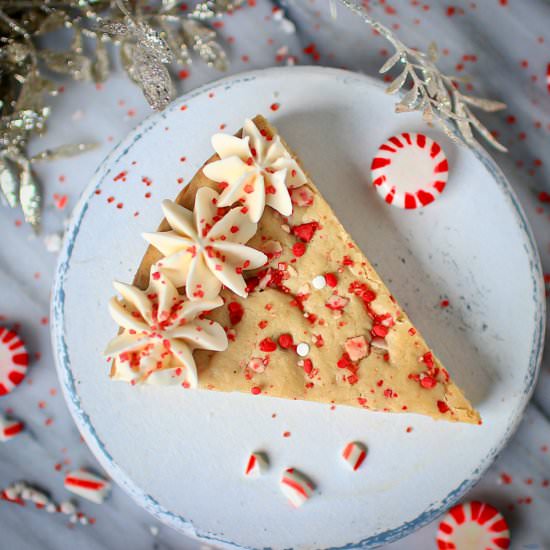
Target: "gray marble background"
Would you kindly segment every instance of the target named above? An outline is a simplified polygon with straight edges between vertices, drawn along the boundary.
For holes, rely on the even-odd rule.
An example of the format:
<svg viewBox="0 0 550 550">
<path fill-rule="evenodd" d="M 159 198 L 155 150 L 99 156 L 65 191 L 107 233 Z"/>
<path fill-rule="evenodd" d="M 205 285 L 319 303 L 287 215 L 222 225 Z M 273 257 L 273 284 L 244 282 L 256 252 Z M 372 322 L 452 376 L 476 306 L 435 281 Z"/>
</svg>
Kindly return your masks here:
<svg viewBox="0 0 550 550">
<path fill-rule="evenodd" d="M 28 433 L 0 446 L 0 488 L 21 479 L 43 486 L 58 502 L 69 496 L 63 487 L 63 470 L 83 466 L 99 468 L 77 432 L 59 392 L 49 340 L 48 305 L 56 254 L 48 251 L 42 238 L 59 232 L 97 165 L 118 140 L 150 113 L 139 92 L 118 70 L 99 91 L 93 84 L 62 81 L 63 91 L 52 103 L 54 112 L 47 135 L 31 144 L 33 152 L 67 142 L 94 140 L 101 143 L 100 149 L 80 157 L 37 166 L 46 196 L 43 236 L 34 238 L 18 212 L 0 208 L 0 324 L 20 323 L 20 331 L 34 357 L 27 379 L 13 394 L 0 398 L 0 411 L 9 411 L 26 422 Z M 474 92 L 505 101 L 510 106 L 506 112 L 483 118 L 510 149 L 509 155 L 493 154 L 517 191 L 533 227 L 540 248 L 545 274 L 550 273 L 550 194 L 550 134 L 550 89 L 546 74 L 550 59 L 550 2 L 543 0 L 491 0 L 440 2 L 397 0 L 390 2 L 367 2 L 373 15 L 391 27 L 409 45 L 424 49 L 434 39 L 444 54 L 439 64 L 447 72 L 474 76 Z M 276 56 L 294 55 L 299 63 L 343 67 L 375 75 L 391 47 L 339 5 L 336 20 L 330 17 L 327 0 L 293 1 L 287 14 L 296 24 L 296 33 L 273 17 L 271 1 L 257 0 L 225 20 L 219 32 L 229 43 L 232 73 L 286 63 Z M 550 548 L 550 489 L 544 481 L 550 479 L 550 363 L 546 355 L 537 389 L 518 432 L 492 468 L 468 496 L 491 501 L 503 511 L 511 527 L 514 548 Z M 45 549 L 195 549 L 203 546 L 161 525 L 115 486 L 112 496 L 103 506 L 81 501 L 81 510 L 97 519 L 95 526 L 68 527 L 63 517 L 0 501 L 0 548 L 8 550 Z M 395 550 L 435 548 L 436 523 L 387 548 Z M 180 93 L 221 76 L 196 62 L 179 84 Z M 68 207 L 61 210 L 54 205 L 61 195 L 68 195 Z M 57 36 L 55 47 L 66 47 L 69 37 Z M 303 52 L 313 42 L 319 56 Z M 503 472 L 511 476 L 512 483 L 502 483 Z"/>
</svg>

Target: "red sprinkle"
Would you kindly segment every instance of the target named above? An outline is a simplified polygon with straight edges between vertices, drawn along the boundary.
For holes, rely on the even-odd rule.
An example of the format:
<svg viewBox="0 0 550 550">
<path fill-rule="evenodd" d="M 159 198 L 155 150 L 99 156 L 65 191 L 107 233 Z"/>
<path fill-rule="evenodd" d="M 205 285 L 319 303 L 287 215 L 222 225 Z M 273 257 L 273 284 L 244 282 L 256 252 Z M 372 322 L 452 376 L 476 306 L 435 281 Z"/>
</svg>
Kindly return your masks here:
<svg viewBox="0 0 550 550">
<path fill-rule="evenodd" d="M 337 367 L 342 369 L 347 368 L 347 369 L 355 367 L 349 356 L 347 353 L 343 353 L 341 357 L 337 362 Z"/>
<path fill-rule="evenodd" d="M 503 472 L 500 477 L 503 484 L 511 484 L 512 482 L 512 477 L 508 474 Z"/>
<path fill-rule="evenodd" d="M 261 393 L 261 388 L 257 386 L 255 386 L 251 388 L 251 392 L 253 395 L 257 395 Z"/>
<path fill-rule="evenodd" d="M 437 405 L 439 412 L 443 414 L 449 411 L 450 410 L 448 406 L 444 401 L 438 400 L 437 403 Z"/>
</svg>

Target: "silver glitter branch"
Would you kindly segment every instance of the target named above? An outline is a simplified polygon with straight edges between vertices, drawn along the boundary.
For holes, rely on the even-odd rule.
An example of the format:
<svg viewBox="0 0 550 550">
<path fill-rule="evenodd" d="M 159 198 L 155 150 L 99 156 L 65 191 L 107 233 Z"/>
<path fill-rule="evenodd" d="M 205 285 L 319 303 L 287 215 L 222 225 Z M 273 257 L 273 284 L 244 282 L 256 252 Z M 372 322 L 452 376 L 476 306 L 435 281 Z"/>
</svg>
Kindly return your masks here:
<svg viewBox="0 0 550 550">
<path fill-rule="evenodd" d="M 120 10 L 121 16 L 100 21 L 97 30 L 120 44 L 121 62 L 131 79 L 139 85 L 152 108 L 156 110 L 163 110 L 174 96 L 174 87 L 166 65 L 175 61 L 184 66 L 192 62 L 191 52 L 195 52 L 207 65 L 221 71 L 228 70 L 227 54 L 217 41 L 216 32 L 205 23 L 240 7 L 243 0 L 207 0 L 197 3 L 190 12 L 182 15 L 179 3 L 169 0 L 163 1 L 159 9 L 137 12 L 132 14 L 128 3 L 121 0 L 115 0 L 117 6 Z"/>
<path fill-rule="evenodd" d="M 43 69 L 79 80 L 105 81 L 112 69 L 106 43 L 117 44 L 122 64 L 131 79 L 139 85 L 151 107 L 157 110 L 163 109 L 174 96 L 174 85 L 167 66 L 174 61 L 181 65 L 189 65 L 193 52 L 207 64 L 219 70 L 227 70 L 227 57 L 208 22 L 240 7 L 244 0 L 204 0 L 195 4 L 191 11 L 182 12 L 182 2 L 175 0 L 161 0 L 149 3 L 144 0 L 0 0 L 0 201 L 13 208 L 20 205 L 26 221 L 37 231 L 40 224 L 42 197 L 41 186 L 32 169 L 32 164 L 86 152 L 97 145 L 92 143 L 67 144 L 29 157 L 26 152 L 29 139 L 45 132 L 50 109 L 45 103 L 46 96 L 57 94 L 58 87 L 46 74 Z M 42 47 L 40 40 L 43 36 L 64 29 L 73 33 L 70 46 L 62 51 Z M 90 56 L 85 48 L 85 43 L 94 50 Z"/>
<path fill-rule="evenodd" d="M 396 105 L 396 112 L 421 111 L 427 123 L 438 122 L 447 135 L 456 140 L 456 134 L 447 123 L 454 122 L 463 141 L 473 146 L 479 145 L 474 134 L 474 130 L 496 149 L 503 152 L 508 150 L 495 139 L 491 133 L 472 112 L 471 106 L 487 112 L 495 112 L 506 108 L 505 103 L 466 95 L 458 90 L 457 83 L 465 79 L 443 75 L 435 64 L 438 58 L 438 50 L 435 43 L 430 44 L 426 53 L 407 47 L 386 27 L 372 18 L 363 5 L 354 0 L 339 0 L 348 8 L 393 45 L 395 50 L 379 70 L 381 74 L 397 68 L 399 73 L 388 86 L 387 93 L 394 94 L 400 91 L 405 91 Z"/>
</svg>

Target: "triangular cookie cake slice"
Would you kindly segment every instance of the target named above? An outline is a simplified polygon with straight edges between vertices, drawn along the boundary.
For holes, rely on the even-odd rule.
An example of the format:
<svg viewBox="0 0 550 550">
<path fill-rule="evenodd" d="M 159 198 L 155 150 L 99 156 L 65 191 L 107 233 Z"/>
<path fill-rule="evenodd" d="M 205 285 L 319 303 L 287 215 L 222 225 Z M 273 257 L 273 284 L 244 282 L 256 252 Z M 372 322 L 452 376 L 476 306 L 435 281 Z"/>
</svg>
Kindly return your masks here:
<svg viewBox="0 0 550 550">
<path fill-rule="evenodd" d="M 133 285 L 114 284 L 123 299 L 112 298 L 111 313 L 121 328 L 104 353 L 112 360 L 111 378 L 137 383 L 181 384 L 185 387 L 237 392 L 360 407 L 376 411 L 421 413 L 437 419 L 479 423 L 480 418 L 342 225 L 283 139 L 264 117 L 258 116 L 234 136 L 217 133 L 211 141 L 217 154 L 211 157 L 174 201 L 163 201 L 164 218 L 157 232 L 143 235 L 150 244 L 136 274 Z"/>
</svg>

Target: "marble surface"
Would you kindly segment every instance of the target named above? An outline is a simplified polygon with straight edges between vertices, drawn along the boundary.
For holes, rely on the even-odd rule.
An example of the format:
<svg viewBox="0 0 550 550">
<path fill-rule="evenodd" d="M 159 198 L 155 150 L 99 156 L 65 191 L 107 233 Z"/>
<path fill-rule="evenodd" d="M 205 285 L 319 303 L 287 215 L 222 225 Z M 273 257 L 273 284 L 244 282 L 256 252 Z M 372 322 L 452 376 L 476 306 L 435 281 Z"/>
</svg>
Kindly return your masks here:
<svg viewBox="0 0 550 550">
<path fill-rule="evenodd" d="M 0 209 L 0 324 L 19 327 L 33 358 L 27 379 L 13 394 L 0 398 L 0 412 L 10 412 L 27 423 L 27 433 L 0 446 L 0 487 L 22 479 L 48 490 L 58 502 L 69 496 L 63 487 L 63 472 L 72 467 L 99 468 L 74 426 L 58 387 L 49 338 L 48 301 L 57 254 L 47 251 L 43 237 L 59 232 L 97 165 L 114 145 L 149 112 L 138 90 L 118 71 L 102 86 L 60 80 L 63 91 L 52 103 L 54 110 L 48 134 L 31 144 L 32 152 L 71 141 L 96 140 L 102 144 L 98 150 L 80 157 L 37 166 L 45 192 L 44 230 L 41 237 L 34 237 L 17 210 Z M 474 92 L 505 101 L 510 106 L 506 112 L 483 118 L 510 149 L 509 155 L 493 155 L 514 186 L 530 220 L 540 249 L 548 294 L 550 287 L 550 172 L 547 155 L 550 145 L 550 94 L 546 74 L 550 58 L 550 4 L 544 0 L 486 0 L 445 2 L 400 1 L 368 2 L 374 15 L 393 28 L 407 44 L 425 49 L 431 40 L 437 41 L 443 54 L 439 65 L 448 72 L 474 76 Z M 336 19 L 331 18 L 326 0 L 296 1 L 290 5 L 288 15 L 296 24 L 295 34 L 273 16 L 273 3 L 257 0 L 225 20 L 219 31 L 229 42 L 232 73 L 286 63 L 288 55 L 296 56 L 298 63 L 344 67 L 374 75 L 391 47 L 338 5 Z M 468 497 L 489 500 L 503 511 L 512 529 L 513 548 L 550 548 L 550 483 L 550 362 L 546 353 L 537 388 L 519 430 L 501 456 Z M 162 526 L 115 486 L 112 496 L 103 506 L 81 501 L 81 510 L 97 519 L 94 525 L 69 528 L 62 517 L 0 501 L 0 525 L 3 548 L 87 549 L 195 549 L 204 546 Z M 386 548 L 396 550 L 433 548 L 437 522 Z M 220 76 L 197 62 L 180 75 L 178 90 L 183 92 Z M 60 35 L 57 46 L 62 48 L 69 39 Z M 59 209 L 59 205 L 67 195 L 67 206 Z"/>
</svg>

